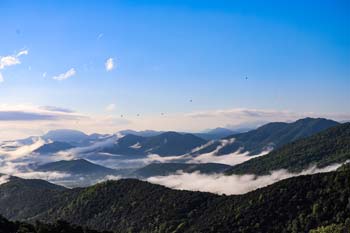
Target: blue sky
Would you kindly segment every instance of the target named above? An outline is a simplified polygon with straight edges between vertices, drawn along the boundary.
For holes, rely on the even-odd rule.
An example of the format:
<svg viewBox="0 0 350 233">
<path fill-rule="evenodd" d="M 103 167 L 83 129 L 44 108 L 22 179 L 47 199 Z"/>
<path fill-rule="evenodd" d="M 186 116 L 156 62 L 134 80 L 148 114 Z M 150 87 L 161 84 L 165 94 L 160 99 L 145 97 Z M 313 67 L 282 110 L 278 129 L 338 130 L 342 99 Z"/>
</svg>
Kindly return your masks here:
<svg viewBox="0 0 350 233">
<path fill-rule="evenodd" d="M 266 1 L 31 1 L 14 1 L 2 0 L 0 4 L 0 16 L 2 23 L 0 41 L 0 57 L 14 56 L 21 51 L 28 51 L 27 55 L 19 56 L 20 64 L 3 67 L 0 72 L 4 81 L 0 83 L 0 103 L 7 107 L 28 105 L 33 106 L 54 106 L 70 109 L 86 115 L 118 117 L 122 114 L 131 118 L 137 115 L 152 117 L 163 112 L 167 114 L 192 114 L 198 112 L 224 112 L 230 109 L 256 109 L 274 111 L 286 111 L 303 114 L 310 112 L 322 114 L 350 114 L 350 5 L 349 1 Z M 74 68 L 74 75 L 64 80 L 52 79 Z M 108 58 L 113 58 L 114 68 L 108 72 L 104 66 Z M 144 122 L 140 128 L 148 128 Z M 218 117 L 217 124 L 223 126 Z"/>
</svg>

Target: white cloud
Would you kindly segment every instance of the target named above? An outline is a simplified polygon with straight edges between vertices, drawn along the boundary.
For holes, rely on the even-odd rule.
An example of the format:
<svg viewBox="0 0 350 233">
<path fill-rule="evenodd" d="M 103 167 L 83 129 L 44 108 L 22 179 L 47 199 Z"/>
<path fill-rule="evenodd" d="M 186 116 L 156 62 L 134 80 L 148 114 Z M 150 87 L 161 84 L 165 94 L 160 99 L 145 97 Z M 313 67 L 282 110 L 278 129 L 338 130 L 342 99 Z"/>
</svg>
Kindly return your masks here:
<svg viewBox="0 0 350 233">
<path fill-rule="evenodd" d="M 1 71 L 0 74 L 0 83 L 2 83 L 4 81 Z"/>
<path fill-rule="evenodd" d="M 75 75 L 76 74 L 76 70 L 73 68 L 70 69 L 66 72 L 53 77 L 54 80 L 59 80 L 57 81 L 65 80 Z"/>
<path fill-rule="evenodd" d="M 236 175 L 226 176 L 222 174 L 206 175 L 198 172 L 192 173 L 185 173 L 181 171 L 173 175 L 152 177 L 148 178 L 147 181 L 157 184 L 163 185 L 170 188 L 182 190 L 187 190 L 207 192 L 230 195 L 235 194 L 243 194 L 269 185 L 284 179 L 297 176 L 333 171 L 342 165 L 340 164 L 336 164 L 319 169 L 314 166 L 299 173 L 291 173 L 285 170 L 272 171 L 269 175 L 257 176 L 248 174 L 246 175 Z"/>
<path fill-rule="evenodd" d="M 98 40 L 102 38 L 104 35 L 103 33 L 100 33 L 97 38 Z"/>
<path fill-rule="evenodd" d="M 108 112 L 114 111 L 116 107 L 115 104 L 108 104 L 110 105 L 106 106 L 106 111 L 110 111 Z"/>
<path fill-rule="evenodd" d="M 1 57 L 0 62 L 0 69 L 3 69 L 8 66 L 12 66 L 18 64 L 20 64 L 20 60 L 17 57 L 13 56 L 4 56 L 6 57 Z"/>
<path fill-rule="evenodd" d="M 110 71 L 114 69 L 114 62 L 113 58 L 108 58 L 106 62 L 105 63 L 105 67 L 107 71 Z"/>
<path fill-rule="evenodd" d="M 0 148 L 0 154 L 4 156 L 9 160 L 13 160 L 27 155 L 31 153 L 35 150 L 39 148 L 45 144 L 45 141 L 40 138 L 37 138 L 32 144 L 26 145 L 21 146 L 13 150 L 5 150 L 2 148 Z"/>
<path fill-rule="evenodd" d="M 16 65 L 21 63 L 19 59 L 19 57 L 23 55 L 27 55 L 28 54 L 28 50 L 24 50 L 22 51 L 21 51 L 15 55 L 1 56 L 0 57 L 0 69 L 4 69 L 5 67 L 10 66 Z"/>
<path fill-rule="evenodd" d="M 45 78 L 47 74 L 47 72 L 45 72 L 42 74 L 42 78 L 43 76 Z"/>
<path fill-rule="evenodd" d="M 28 55 L 29 51 L 28 53 L 28 50 L 23 50 L 19 52 L 19 54 L 18 52 L 16 56 L 19 57 L 23 55 Z"/>
</svg>

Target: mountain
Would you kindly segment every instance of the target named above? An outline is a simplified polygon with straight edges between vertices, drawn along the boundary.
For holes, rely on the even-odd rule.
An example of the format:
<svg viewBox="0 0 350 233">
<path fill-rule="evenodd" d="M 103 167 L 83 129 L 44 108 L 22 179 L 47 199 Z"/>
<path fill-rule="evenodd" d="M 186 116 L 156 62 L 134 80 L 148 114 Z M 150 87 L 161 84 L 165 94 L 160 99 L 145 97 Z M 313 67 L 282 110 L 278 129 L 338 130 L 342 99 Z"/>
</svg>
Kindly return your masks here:
<svg viewBox="0 0 350 233">
<path fill-rule="evenodd" d="M 81 142 L 88 139 L 88 135 L 80 131 L 67 129 L 57 129 L 59 130 L 54 130 L 50 131 L 44 135 L 43 136 L 44 139 L 54 141 L 65 142 L 70 143 L 72 144 Z"/>
<path fill-rule="evenodd" d="M 123 137 L 118 140 L 112 147 L 106 148 L 102 151 L 108 153 L 124 155 L 138 155 L 157 154 L 163 156 L 182 155 L 191 151 L 192 149 L 205 144 L 207 141 L 191 134 L 182 134 L 174 132 L 166 132 L 156 136 L 144 137 L 130 134 Z"/>
<path fill-rule="evenodd" d="M 78 159 L 74 160 L 63 160 L 55 162 L 48 163 L 40 166 L 35 170 L 40 171 L 53 171 L 69 173 L 74 174 L 81 174 L 90 175 L 95 174 L 108 175 L 115 174 L 116 170 L 104 167 L 100 165 L 95 164 L 83 159 Z"/>
<path fill-rule="evenodd" d="M 86 187 L 95 184 L 104 180 L 107 178 L 127 177 L 133 176 L 135 169 L 131 168 L 119 169 L 113 169 L 102 166 L 88 161 L 84 159 L 77 159 L 73 160 L 63 160 L 44 164 L 34 168 L 35 171 L 46 172 L 59 172 L 67 175 L 60 178 L 56 178 L 55 183 L 71 188 L 78 187 Z"/>
<path fill-rule="evenodd" d="M 150 154 L 156 154 L 165 156 L 170 155 L 182 155 L 189 152 L 194 148 L 198 147 L 205 144 L 207 141 L 191 134 L 182 134 L 174 132 L 167 132 L 161 134 L 157 136 L 147 138 L 147 139 L 142 145 L 146 152 Z"/>
<path fill-rule="evenodd" d="M 223 138 L 234 134 L 238 134 L 239 133 L 238 131 L 234 131 L 229 129 L 223 128 L 218 127 L 218 128 L 213 129 L 208 131 L 204 133 L 194 133 L 193 135 L 200 137 L 206 140 L 215 140 Z"/>
<path fill-rule="evenodd" d="M 34 223 L 36 224 L 31 224 L 23 222 L 13 222 L 9 221 L 2 216 L 0 214 L 0 233 L 99 233 L 99 231 L 92 230 L 88 228 L 83 228 L 79 226 L 70 225 L 70 224 L 64 221 L 58 221 L 52 224 L 47 224 L 39 222 Z M 109 232 L 105 232 L 103 233 L 107 233 Z"/>
<path fill-rule="evenodd" d="M 70 223 L 101 230 L 110 230 L 116 232 L 188 232 L 267 232 L 271 233 L 290 232 L 308 232 L 313 229 L 332 228 L 336 226 L 347 226 L 350 222 L 350 171 L 346 170 L 291 178 L 243 195 L 223 196 L 207 193 L 173 190 L 146 182 L 130 179 L 115 181 L 108 181 L 86 188 L 54 190 L 36 187 L 31 185 L 32 180 L 21 181 L 23 185 L 14 184 L 12 180 L 7 183 L 0 185 L 0 214 L 8 218 L 18 220 L 40 220 L 46 222 L 51 222 L 61 219 Z"/>
<path fill-rule="evenodd" d="M 286 145 L 264 156 L 252 159 L 246 162 L 237 165 L 228 170 L 226 174 L 245 174 L 249 173 L 254 174 L 268 174 L 270 171 L 282 169 L 286 169 L 292 172 L 300 172 L 303 170 L 308 168 L 313 165 L 317 166 L 319 169 L 336 163 L 342 163 L 350 159 L 350 122 L 333 127 L 307 138 L 301 139 Z"/>
<path fill-rule="evenodd" d="M 182 171 L 186 173 L 192 173 L 197 171 L 204 174 L 222 173 L 230 168 L 231 168 L 231 166 L 223 164 L 211 163 L 195 164 L 179 163 L 154 163 L 138 169 L 132 173 L 134 176 L 142 178 L 148 178 L 154 176 L 165 176 L 176 173 L 178 171 Z"/>
<path fill-rule="evenodd" d="M 40 214 L 46 211 L 50 205 L 53 207 L 60 203 L 59 200 L 64 197 L 60 195 L 66 188 L 41 180 L 31 179 L 33 180 L 28 180 L 15 177 L 10 177 L 8 182 L 4 183 L 0 186 L 0 213 L 11 219 L 20 219 L 25 220 L 29 217 L 32 217 Z"/>
<path fill-rule="evenodd" d="M 209 145 L 195 152 L 194 155 L 213 152 L 217 155 L 222 155 L 232 153 L 241 150 L 241 152 L 248 152 L 252 155 L 256 155 L 268 150 L 276 149 L 290 142 L 307 137 L 326 129 L 339 124 L 338 122 L 321 118 L 305 118 L 291 123 L 275 122 L 264 125 L 254 130 L 244 133 L 232 135 Z"/>
<path fill-rule="evenodd" d="M 57 153 L 57 152 L 66 150 L 74 148 L 74 146 L 68 143 L 64 142 L 54 141 L 56 142 L 50 142 L 52 143 L 45 144 L 34 151 L 34 152 L 38 153 L 43 154 Z"/>
</svg>

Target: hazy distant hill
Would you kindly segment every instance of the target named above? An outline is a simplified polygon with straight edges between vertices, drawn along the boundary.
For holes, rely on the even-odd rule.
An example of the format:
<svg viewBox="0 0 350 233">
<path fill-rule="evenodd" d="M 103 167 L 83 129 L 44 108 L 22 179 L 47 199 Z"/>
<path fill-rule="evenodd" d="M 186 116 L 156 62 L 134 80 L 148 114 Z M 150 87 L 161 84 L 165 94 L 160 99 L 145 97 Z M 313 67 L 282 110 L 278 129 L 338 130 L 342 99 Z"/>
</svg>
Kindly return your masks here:
<svg viewBox="0 0 350 233">
<path fill-rule="evenodd" d="M 32 185 L 32 180 L 15 179 L 0 186 L 0 214 L 13 219 L 33 219 L 51 221 L 62 219 L 71 223 L 102 230 L 112 230 L 116 232 L 240 232 L 267 232 L 271 233 L 290 232 L 307 232 L 323 225 L 344 224 L 350 222 L 350 175 L 349 170 L 335 172 L 296 177 L 282 181 L 244 195 L 232 196 L 220 196 L 207 193 L 173 190 L 157 185 L 131 179 L 105 182 L 86 188 L 73 189 L 55 188 L 50 189 L 51 185 Z"/>
<path fill-rule="evenodd" d="M 201 133 L 193 133 L 194 135 L 202 138 L 206 140 L 215 140 L 223 138 L 232 135 L 237 134 L 240 132 L 238 131 L 234 131 L 229 129 L 223 128 L 218 127 L 218 128 L 213 129 L 208 131 L 209 132 Z"/>
<path fill-rule="evenodd" d="M 235 152 L 241 148 L 242 152 L 247 151 L 252 155 L 259 154 L 264 151 L 278 148 L 290 142 L 307 137 L 326 129 L 339 124 L 340 123 L 334 121 L 320 118 L 315 119 L 313 118 L 305 118 L 292 123 L 275 122 L 264 125 L 255 130 L 244 133 L 233 135 L 225 138 L 226 140 L 235 138 L 233 142 L 229 143 L 222 147 L 220 147 L 222 141 L 219 141 L 201 149 L 194 154 L 199 154 L 206 153 L 215 151 L 219 146 L 219 149 L 216 154 L 219 155 L 227 154 Z"/>
<path fill-rule="evenodd" d="M 350 160 L 350 123 L 345 123 L 328 129 L 310 137 L 302 139 L 286 145 L 264 156 L 256 158 L 235 166 L 230 169 L 226 174 L 244 174 L 248 173 L 259 174 L 266 174 L 273 170 L 284 169 L 294 172 L 299 172 L 313 165 L 315 165 L 320 168 L 336 163 L 341 163 Z"/>
<path fill-rule="evenodd" d="M 118 131 L 118 133 L 124 135 L 128 135 L 130 134 L 138 136 L 147 137 L 156 136 L 161 134 L 165 132 L 161 131 L 149 130 L 138 131 L 132 130 L 120 130 L 122 131 Z"/>
<path fill-rule="evenodd" d="M 231 166 L 223 164 L 211 163 L 193 164 L 181 163 L 154 163 L 138 169 L 135 172 L 131 173 L 137 177 L 139 177 L 146 178 L 154 176 L 165 176 L 167 175 L 176 173 L 178 171 L 182 171 L 186 173 L 190 173 L 198 171 L 199 172 L 205 174 L 221 173 L 231 168 Z"/>
<path fill-rule="evenodd" d="M 53 141 L 72 143 L 79 143 L 87 139 L 88 139 L 88 135 L 80 131 L 67 129 L 57 129 L 59 130 L 54 130 L 50 131 L 44 135 L 42 137 L 45 139 Z"/>
</svg>

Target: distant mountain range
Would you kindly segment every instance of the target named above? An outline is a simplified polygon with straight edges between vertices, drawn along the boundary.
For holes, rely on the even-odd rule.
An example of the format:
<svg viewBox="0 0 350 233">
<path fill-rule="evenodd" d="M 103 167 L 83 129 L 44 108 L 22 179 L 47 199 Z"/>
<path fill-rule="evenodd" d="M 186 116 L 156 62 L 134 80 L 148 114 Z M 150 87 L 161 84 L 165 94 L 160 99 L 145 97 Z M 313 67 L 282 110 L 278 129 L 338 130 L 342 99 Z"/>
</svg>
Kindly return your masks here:
<svg viewBox="0 0 350 233">
<path fill-rule="evenodd" d="M 173 132 L 164 132 L 148 130 L 144 131 L 137 131 L 127 130 L 118 132 L 118 136 L 97 134 L 87 135 L 79 131 L 71 130 L 53 130 L 41 137 L 49 142 L 34 151 L 41 154 L 48 154 L 79 147 L 91 146 L 97 143 L 102 142 L 100 146 L 94 147 L 88 150 L 90 152 L 100 152 L 114 154 L 118 155 L 143 156 L 151 154 L 156 154 L 162 156 L 177 156 L 186 154 L 190 154 L 196 156 L 207 153 L 211 153 L 218 156 L 237 152 L 249 152 L 249 155 L 255 155 L 278 148 L 286 144 L 312 135 L 328 128 L 340 124 L 334 121 L 320 118 L 305 118 L 292 123 L 285 123 L 281 122 L 269 123 L 258 128 L 244 133 L 238 133 L 228 129 L 222 128 L 218 128 L 211 130 L 206 133 L 197 133 L 193 134 Z M 109 143 L 102 144 L 108 140 Z"/>
<path fill-rule="evenodd" d="M 224 164 L 212 163 L 190 164 L 186 163 L 153 163 L 137 169 L 111 169 L 88 161 L 83 159 L 76 159 L 74 160 L 63 160 L 44 164 L 34 168 L 35 171 L 48 172 L 59 172 L 72 175 L 75 178 L 63 178 L 70 180 L 74 183 L 84 186 L 91 184 L 92 182 L 87 183 L 76 181 L 76 179 L 83 178 L 86 180 L 90 180 L 97 181 L 102 179 L 109 175 L 144 179 L 155 176 L 164 176 L 176 173 L 176 172 L 181 171 L 187 173 L 199 172 L 203 174 L 223 173 L 232 167 Z"/>
<path fill-rule="evenodd" d="M 104 182 L 87 188 L 69 189 L 36 180 L 25 180 L 18 178 L 11 178 L 9 182 L 0 185 L 0 214 L 12 220 L 40 221 L 49 222 L 61 219 L 70 223 L 101 230 L 110 230 L 118 233 L 124 232 L 244 232 L 308 232 L 313 229 L 334 224 L 341 226 L 350 222 L 350 170 L 343 168 L 335 172 L 296 177 L 285 180 L 244 195 L 232 196 L 220 196 L 207 193 L 173 190 L 145 182 L 130 179 Z"/>
<path fill-rule="evenodd" d="M 350 123 L 344 123 L 328 129 L 307 138 L 301 139 L 286 145 L 264 156 L 256 158 L 235 166 L 230 169 L 226 174 L 268 174 L 270 171 L 282 169 L 286 169 L 292 172 L 300 172 L 303 170 L 308 168 L 313 165 L 317 166 L 319 169 L 336 163 L 342 163 L 350 159 Z"/>
<path fill-rule="evenodd" d="M 307 137 L 326 129 L 339 124 L 340 123 L 334 121 L 320 118 L 315 119 L 313 118 L 306 118 L 290 123 L 285 123 L 281 122 L 269 123 L 260 127 L 257 129 L 244 133 L 236 134 L 210 144 L 193 153 L 193 155 L 213 152 L 217 155 L 229 154 L 241 150 L 241 152 L 249 152 L 250 155 L 256 155 L 266 151 L 271 151 L 272 149 L 276 149 L 286 144 L 302 138 Z"/>
</svg>

